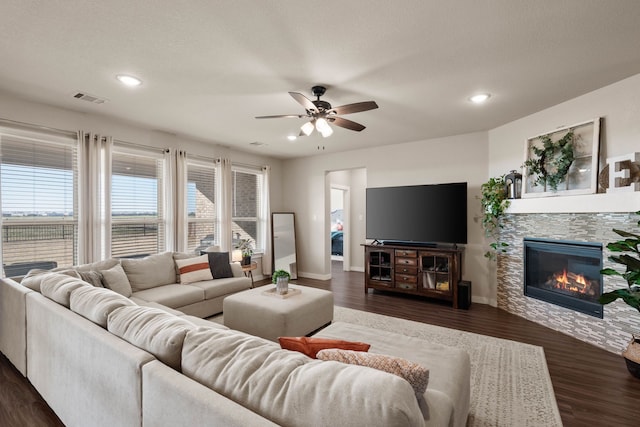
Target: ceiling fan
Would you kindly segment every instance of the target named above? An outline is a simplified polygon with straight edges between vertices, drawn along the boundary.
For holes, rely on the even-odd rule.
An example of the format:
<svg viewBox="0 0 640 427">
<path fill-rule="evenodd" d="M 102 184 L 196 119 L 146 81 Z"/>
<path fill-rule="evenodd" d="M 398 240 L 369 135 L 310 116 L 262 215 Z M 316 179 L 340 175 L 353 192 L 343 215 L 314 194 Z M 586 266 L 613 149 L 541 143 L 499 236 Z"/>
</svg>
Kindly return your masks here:
<svg viewBox="0 0 640 427">
<path fill-rule="evenodd" d="M 332 107 L 330 103 L 319 99 L 326 91 L 325 86 L 312 86 L 312 95 L 318 98 L 312 101 L 302 94 L 297 92 L 289 92 L 290 95 L 301 105 L 305 108 L 306 114 L 280 115 L 261 116 L 255 117 L 258 119 L 273 118 L 310 118 L 311 120 L 302 125 L 299 136 L 309 136 L 315 128 L 324 137 L 328 137 L 333 133 L 333 129 L 328 125 L 331 124 L 355 131 L 362 131 L 365 126 L 350 120 L 339 117 L 340 115 L 349 114 L 375 109 L 379 106 L 373 101 L 368 101 L 349 104 L 337 107 Z"/>
</svg>

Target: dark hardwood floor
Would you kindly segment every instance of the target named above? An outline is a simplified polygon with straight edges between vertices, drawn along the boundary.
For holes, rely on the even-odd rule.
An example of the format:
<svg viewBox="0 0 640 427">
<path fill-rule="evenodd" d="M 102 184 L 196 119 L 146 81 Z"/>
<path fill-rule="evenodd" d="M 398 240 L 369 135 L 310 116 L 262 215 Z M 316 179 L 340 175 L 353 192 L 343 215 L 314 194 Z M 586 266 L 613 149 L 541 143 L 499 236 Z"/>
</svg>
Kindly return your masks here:
<svg viewBox="0 0 640 427">
<path fill-rule="evenodd" d="M 454 310 L 449 305 L 431 300 L 381 292 L 364 293 L 363 274 L 354 272 L 342 272 L 340 262 L 333 262 L 333 280 L 321 281 L 303 278 L 297 279 L 296 283 L 331 290 L 334 294 L 336 305 L 371 312 L 542 346 L 544 350 L 564 426 L 640 426 L 640 381 L 629 374 L 621 357 L 493 307 L 474 303 L 469 310 Z M 9 427 L 38 426 L 58 426 L 62 424 L 26 379 L 2 356 L 0 360 L 0 425 Z"/>
</svg>

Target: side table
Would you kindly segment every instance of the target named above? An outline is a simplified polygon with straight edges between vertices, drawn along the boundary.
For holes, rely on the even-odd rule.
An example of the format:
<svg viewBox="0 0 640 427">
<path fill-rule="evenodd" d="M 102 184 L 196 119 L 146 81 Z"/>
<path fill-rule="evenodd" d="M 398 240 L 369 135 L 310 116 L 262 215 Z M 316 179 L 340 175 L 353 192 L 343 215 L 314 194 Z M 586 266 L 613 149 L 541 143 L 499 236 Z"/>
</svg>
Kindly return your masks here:
<svg viewBox="0 0 640 427">
<path fill-rule="evenodd" d="M 257 267 L 257 262 L 251 262 L 251 264 L 246 265 L 242 265 L 242 270 L 245 275 L 245 277 L 247 277 L 251 278 L 251 288 L 255 287 L 254 286 L 254 283 L 252 271 L 256 269 Z"/>
</svg>

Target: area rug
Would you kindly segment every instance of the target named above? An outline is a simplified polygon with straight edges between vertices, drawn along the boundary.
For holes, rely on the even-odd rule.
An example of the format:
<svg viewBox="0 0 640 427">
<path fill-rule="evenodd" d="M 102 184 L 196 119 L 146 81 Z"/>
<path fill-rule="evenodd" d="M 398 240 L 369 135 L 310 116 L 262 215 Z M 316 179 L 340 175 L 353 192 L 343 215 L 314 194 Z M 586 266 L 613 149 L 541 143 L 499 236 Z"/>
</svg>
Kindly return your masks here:
<svg viewBox="0 0 640 427">
<path fill-rule="evenodd" d="M 562 423 L 542 347 L 401 319 L 336 306 L 334 312 L 334 320 L 355 324 L 415 337 L 428 341 L 464 349 L 469 353 L 471 362 L 471 399 L 468 426 L 504 427 L 525 426 L 545 427 L 562 426 Z"/>
<path fill-rule="evenodd" d="M 471 362 L 471 389 L 470 412 L 467 427 L 561 427 L 562 423 L 542 347 L 402 319 L 336 306 L 334 310 L 334 321 L 351 323 L 414 337 L 428 341 L 464 349 L 469 353 Z M 223 324 L 222 314 L 208 319 Z"/>
</svg>

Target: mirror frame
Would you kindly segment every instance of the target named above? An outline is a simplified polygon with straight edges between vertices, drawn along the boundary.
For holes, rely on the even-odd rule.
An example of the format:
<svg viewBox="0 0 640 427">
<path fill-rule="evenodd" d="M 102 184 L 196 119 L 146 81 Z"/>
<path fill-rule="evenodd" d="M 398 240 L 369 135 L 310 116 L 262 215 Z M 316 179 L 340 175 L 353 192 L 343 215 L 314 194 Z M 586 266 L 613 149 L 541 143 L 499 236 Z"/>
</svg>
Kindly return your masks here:
<svg viewBox="0 0 640 427">
<path fill-rule="evenodd" d="M 291 268 L 291 263 L 286 267 L 279 266 L 280 268 L 289 272 L 291 276 L 291 279 L 297 279 L 297 248 L 295 224 L 295 213 L 291 212 L 272 212 L 271 224 L 272 252 L 272 271 L 275 272 L 277 268 L 276 265 L 276 260 L 278 257 L 278 250 L 276 244 L 276 234 L 275 230 L 276 218 L 280 216 L 285 217 L 291 217 L 291 231 L 293 239 L 294 252 L 293 255 L 294 257 L 293 268 Z"/>
</svg>

